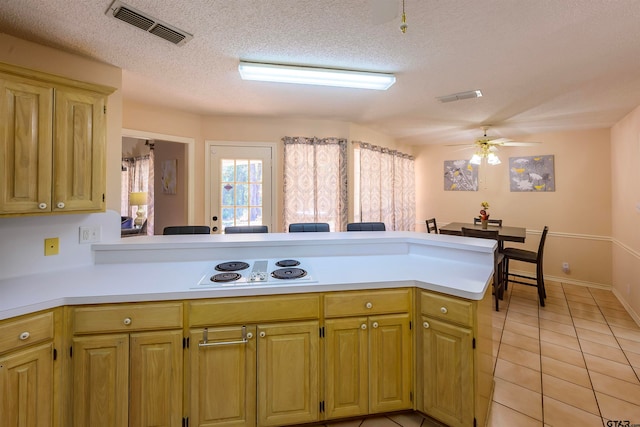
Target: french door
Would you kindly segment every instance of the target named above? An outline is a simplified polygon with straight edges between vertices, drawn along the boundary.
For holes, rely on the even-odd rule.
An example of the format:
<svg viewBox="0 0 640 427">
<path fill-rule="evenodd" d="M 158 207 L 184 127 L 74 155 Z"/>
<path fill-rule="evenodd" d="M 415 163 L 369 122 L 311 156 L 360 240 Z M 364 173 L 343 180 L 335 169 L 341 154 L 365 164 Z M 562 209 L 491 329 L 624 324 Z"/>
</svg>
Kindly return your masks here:
<svg viewBox="0 0 640 427">
<path fill-rule="evenodd" d="M 209 153 L 210 195 L 210 222 L 213 233 L 223 233 L 225 228 L 229 226 L 254 225 L 267 225 L 272 231 L 272 157 L 273 147 L 266 146 L 211 145 Z"/>
</svg>

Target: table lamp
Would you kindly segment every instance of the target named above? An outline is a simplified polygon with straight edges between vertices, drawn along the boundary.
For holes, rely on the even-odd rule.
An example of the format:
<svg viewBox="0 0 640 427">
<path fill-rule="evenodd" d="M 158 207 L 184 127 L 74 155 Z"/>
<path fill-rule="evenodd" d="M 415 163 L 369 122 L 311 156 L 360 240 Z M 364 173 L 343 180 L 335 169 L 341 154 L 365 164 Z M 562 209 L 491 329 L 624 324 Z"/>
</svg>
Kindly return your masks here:
<svg viewBox="0 0 640 427">
<path fill-rule="evenodd" d="M 136 213 L 136 217 L 134 221 L 135 228 L 141 228 L 145 220 L 145 210 L 141 207 L 147 205 L 148 192 L 133 192 L 129 194 L 129 204 L 138 206 Z"/>
</svg>

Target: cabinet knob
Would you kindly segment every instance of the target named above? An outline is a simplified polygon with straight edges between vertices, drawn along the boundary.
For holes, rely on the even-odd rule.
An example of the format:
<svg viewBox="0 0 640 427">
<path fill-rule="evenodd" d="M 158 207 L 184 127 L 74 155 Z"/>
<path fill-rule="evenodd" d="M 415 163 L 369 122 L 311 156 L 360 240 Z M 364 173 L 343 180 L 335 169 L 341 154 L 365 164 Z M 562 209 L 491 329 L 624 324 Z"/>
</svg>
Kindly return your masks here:
<svg viewBox="0 0 640 427">
<path fill-rule="evenodd" d="M 262 339 L 263 338 L 267 335 L 266 334 L 263 330 L 262 333 L 261 331 L 259 335 Z"/>
<path fill-rule="evenodd" d="M 378 322 L 375 322 L 372 324 L 373 328 L 378 328 L 379 326 Z"/>
<path fill-rule="evenodd" d="M 423 323 L 423 327 L 426 329 L 428 329 L 430 326 L 428 322 L 426 321 L 424 322 Z"/>
<path fill-rule="evenodd" d="M 371 309 L 373 306 L 374 305 L 370 302 L 367 302 L 365 306 L 367 309 Z"/>
<path fill-rule="evenodd" d="M 27 340 L 30 336 L 30 334 L 27 330 L 19 335 L 19 339 L 25 341 L 23 340 Z"/>
<path fill-rule="evenodd" d="M 44 210 L 47 209 L 47 204 L 45 203 L 40 203 L 38 206 L 38 207 L 40 210 Z"/>
<path fill-rule="evenodd" d="M 253 334 L 250 332 L 246 334 L 247 341 L 248 340 L 253 338 Z"/>
<path fill-rule="evenodd" d="M 56 206 L 58 207 L 56 208 L 63 209 L 65 206 L 64 202 L 58 202 Z"/>
<path fill-rule="evenodd" d="M 363 330 L 366 330 L 367 329 L 367 325 L 363 323 L 361 326 L 362 331 Z"/>
<path fill-rule="evenodd" d="M 124 325 L 130 325 L 132 323 L 132 319 L 128 317 L 123 320 Z"/>
<path fill-rule="evenodd" d="M 448 309 L 447 308 L 443 306 L 443 307 L 440 308 L 441 313 L 446 314 L 448 313 Z"/>
</svg>

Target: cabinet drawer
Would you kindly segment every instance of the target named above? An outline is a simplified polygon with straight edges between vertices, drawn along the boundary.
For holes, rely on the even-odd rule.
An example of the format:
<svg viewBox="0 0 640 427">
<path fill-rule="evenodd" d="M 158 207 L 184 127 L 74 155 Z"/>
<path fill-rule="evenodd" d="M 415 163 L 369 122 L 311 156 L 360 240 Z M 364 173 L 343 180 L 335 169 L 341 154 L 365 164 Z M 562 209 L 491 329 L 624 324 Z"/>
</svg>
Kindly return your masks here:
<svg viewBox="0 0 640 427">
<path fill-rule="evenodd" d="M 307 319 L 318 319 L 320 314 L 319 295 L 297 295 L 293 296 L 275 296 L 228 298 L 204 301 L 194 301 L 189 303 L 189 326 L 203 326 L 229 324 L 241 324 L 277 321 L 285 321 Z"/>
<path fill-rule="evenodd" d="M 434 293 L 425 292 L 421 292 L 421 313 L 428 316 L 466 325 L 472 325 L 473 321 L 473 302 Z"/>
<path fill-rule="evenodd" d="M 29 345 L 47 340 L 53 339 L 54 333 L 54 316 L 52 311 L 40 314 L 27 316 L 0 324 L 0 354 L 10 350 L 18 349 Z"/>
<path fill-rule="evenodd" d="M 410 289 L 395 289 L 393 290 L 367 291 L 341 292 L 326 294 L 324 298 L 324 303 L 325 317 L 341 317 L 406 312 L 410 310 Z"/>
<path fill-rule="evenodd" d="M 182 303 L 162 303 L 160 304 L 130 304 L 81 307 L 73 309 L 73 328 L 74 334 L 150 330 L 182 328 L 183 312 Z"/>
</svg>

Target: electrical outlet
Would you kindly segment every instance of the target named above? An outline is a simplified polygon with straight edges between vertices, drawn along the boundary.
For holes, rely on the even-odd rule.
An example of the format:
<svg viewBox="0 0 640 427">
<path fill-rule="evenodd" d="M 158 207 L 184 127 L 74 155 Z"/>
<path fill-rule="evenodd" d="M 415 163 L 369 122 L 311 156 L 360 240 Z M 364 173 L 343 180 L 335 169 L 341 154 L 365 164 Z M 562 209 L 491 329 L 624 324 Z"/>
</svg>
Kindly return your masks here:
<svg viewBox="0 0 640 427">
<path fill-rule="evenodd" d="M 81 226 L 79 229 L 79 243 L 95 243 L 100 241 L 101 235 L 101 226 L 97 225 L 92 226 Z"/>
<path fill-rule="evenodd" d="M 568 273 L 570 268 L 568 262 L 563 262 L 562 265 L 562 270 L 564 273 Z"/>
<path fill-rule="evenodd" d="M 44 241 L 44 255 L 46 256 L 57 255 L 59 254 L 59 238 L 55 237 L 57 238 L 45 238 Z"/>
</svg>

